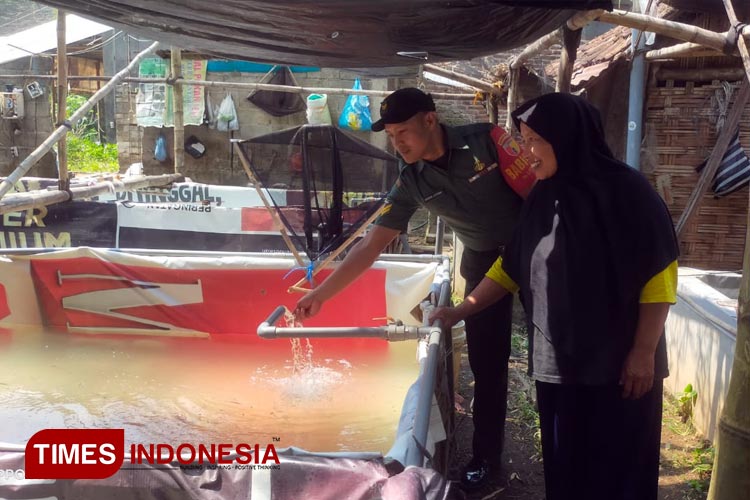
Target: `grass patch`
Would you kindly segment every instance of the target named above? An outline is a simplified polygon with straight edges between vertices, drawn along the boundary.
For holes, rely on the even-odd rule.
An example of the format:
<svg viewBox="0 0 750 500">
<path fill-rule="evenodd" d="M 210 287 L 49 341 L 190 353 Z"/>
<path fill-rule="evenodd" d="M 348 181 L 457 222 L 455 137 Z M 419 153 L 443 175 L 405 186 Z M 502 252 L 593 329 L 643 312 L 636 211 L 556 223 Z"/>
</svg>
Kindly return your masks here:
<svg viewBox="0 0 750 500">
<path fill-rule="evenodd" d="M 74 125 L 72 130 L 67 135 L 67 148 L 68 170 L 72 172 L 97 173 L 117 173 L 119 169 L 117 145 L 102 142 L 98 127 L 98 120 L 95 107 L 90 110 Z M 69 118 L 85 104 L 87 97 L 75 94 L 68 94 L 66 102 L 67 119 Z"/>
</svg>

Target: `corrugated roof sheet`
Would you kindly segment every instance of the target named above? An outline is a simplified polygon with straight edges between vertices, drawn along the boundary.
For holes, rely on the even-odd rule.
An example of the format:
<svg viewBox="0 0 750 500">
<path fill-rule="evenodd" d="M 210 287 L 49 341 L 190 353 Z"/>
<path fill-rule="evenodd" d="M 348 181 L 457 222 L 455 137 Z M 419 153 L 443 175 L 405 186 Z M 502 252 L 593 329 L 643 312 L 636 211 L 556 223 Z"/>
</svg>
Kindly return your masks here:
<svg viewBox="0 0 750 500">
<path fill-rule="evenodd" d="M 4 37 L 0 37 L 0 64 L 52 50 L 57 47 L 57 21 L 53 21 Z M 69 13 L 66 17 L 66 42 L 70 44 L 111 30 L 111 27 Z"/>
</svg>

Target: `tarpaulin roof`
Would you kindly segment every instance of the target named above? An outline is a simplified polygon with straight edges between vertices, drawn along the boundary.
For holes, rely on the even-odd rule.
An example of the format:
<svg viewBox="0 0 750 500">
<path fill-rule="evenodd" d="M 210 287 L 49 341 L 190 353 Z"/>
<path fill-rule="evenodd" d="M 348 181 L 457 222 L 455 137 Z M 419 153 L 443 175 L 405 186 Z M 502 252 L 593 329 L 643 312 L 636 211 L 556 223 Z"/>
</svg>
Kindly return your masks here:
<svg viewBox="0 0 750 500">
<path fill-rule="evenodd" d="M 474 0 L 435 1 L 431 0 L 324 0 L 316 1 L 294 0 L 213 0 L 209 1 L 175 0 L 41 0 L 42 3 L 94 18 L 136 34 L 183 48 L 230 58 L 287 64 L 353 68 L 358 67 L 385 67 L 470 58 L 500 51 L 528 43 L 560 26 L 575 10 L 612 7 L 611 0 Z"/>
</svg>

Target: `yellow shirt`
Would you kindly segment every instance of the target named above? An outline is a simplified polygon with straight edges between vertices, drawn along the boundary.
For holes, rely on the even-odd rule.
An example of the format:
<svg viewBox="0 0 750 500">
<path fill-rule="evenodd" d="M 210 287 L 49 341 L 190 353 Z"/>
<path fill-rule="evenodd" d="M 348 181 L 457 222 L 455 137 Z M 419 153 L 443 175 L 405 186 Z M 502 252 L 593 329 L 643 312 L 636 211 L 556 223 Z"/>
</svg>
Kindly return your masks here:
<svg viewBox="0 0 750 500">
<path fill-rule="evenodd" d="M 664 270 L 652 277 L 642 289 L 639 300 L 640 303 L 676 303 L 677 285 L 677 275 L 678 263 L 676 259 L 668 265 Z M 486 277 L 497 283 L 510 292 L 514 293 L 518 292 L 519 287 L 505 272 L 502 268 L 502 257 L 499 257 L 486 274 Z"/>
</svg>

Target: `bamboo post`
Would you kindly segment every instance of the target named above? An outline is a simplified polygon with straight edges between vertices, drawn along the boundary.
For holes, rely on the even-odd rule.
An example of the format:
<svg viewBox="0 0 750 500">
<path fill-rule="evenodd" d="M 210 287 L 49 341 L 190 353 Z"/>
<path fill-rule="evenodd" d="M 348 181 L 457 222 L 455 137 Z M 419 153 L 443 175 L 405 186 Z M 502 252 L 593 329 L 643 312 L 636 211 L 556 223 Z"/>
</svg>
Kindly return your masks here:
<svg viewBox="0 0 750 500">
<path fill-rule="evenodd" d="M 707 500 L 732 500 L 744 497 L 750 489 L 750 413 L 747 397 L 750 392 L 750 209 L 748 213 L 742 275 L 738 300 L 737 333 L 733 363 L 727 394 L 719 421 L 713 468 Z"/>
<path fill-rule="evenodd" d="M 57 63 L 58 69 L 57 92 L 57 126 L 61 125 L 65 122 L 67 110 L 66 106 L 67 94 L 67 67 L 66 32 L 66 15 L 65 11 L 58 9 L 57 14 Z M 59 141 L 57 150 L 58 178 L 59 180 L 58 185 L 60 190 L 67 190 L 69 186 L 68 166 L 67 157 L 67 139 Z"/>
<path fill-rule="evenodd" d="M 691 194 L 687 204 L 677 224 L 676 229 L 678 239 L 681 240 L 704 195 L 713 179 L 720 163 L 735 132 L 746 105 L 750 97 L 750 85 L 746 79 L 740 89 L 729 113 L 725 125 L 721 131 L 707 163 L 701 174 L 699 181 Z"/>
<path fill-rule="evenodd" d="M 493 95 L 502 96 L 503 94 L 502 90 L 485 81 L 459 73 L 431 64 L 422 65 L 424 70 L 465 84 Z"/>
<path fill-rule="evenodd" d="M 563 25 L 561 29 L 562 30 L 561 37 L 563 41 L 563 45 L 559 60 L 558 77 L 556 87 L 556 92 L 561 92 L 570 93 L 571 87 L 572 70 L 576 59 L 576 54 L 581 38 L 581 30 L 572 31 L 567 25 Z"/>
<path fill-rule="evenodd" d="M 750 392 L 750 204 L 748 212 L 742 276 L 738 300 L 737 333 L 733 363 L 727 395 L 719 422 L 714 465 L 708 495 L 708 500 L 727 500 L 743 497 L 750 489 L 750 411 L 748 396 Z M 750 92 L 750 56 L 747 44 L 743 37 L 739 36 L 737 42 L 747 77 L 743 83 L 743 91 L 746 103 Z M 723 0 L 731 25 L 737 25 L 738 21 L 731 0 Z M 728 124 L 724 127 L 732 135 L 736 124 L 729 128 Z M 734 107 L 738 107 L 738 102 L 734 102 Z M 743 101 L 739 107 L 744 109 Z"/>
<path fill-rule="evenodd" d="M 179 172 L 183 170 L 184 166 L 184 136 L 183 85 L 179 81 L 182 77 L 182 67 L 181 50 L 176 47 L 171 47 L 171 78 L 173 93 L 173 131 L 174 171 Z"/>
<path fill-rule="evenodd" d="M 159 42 L 155 42 L 137 55 L 134 58 L 126 68 L 116 74 L 106 85 L 99 90 L 71 116 L 70 120 L 67 120 L 61 125 L 41 144 L 4 180 L 0 184 L 0 198 L 2 198 L 28 171 L 45 153 L 49 151 L 56 142 L 65 137 L 69 129 L 83 117 L 95 104 L 116 87 L 116 86 L 132 69 L 137 67 L 141 60 L 160 46 Z"/>
<path fill-rule="evenodd" d="M 71 200 L 87 199 L 104 193 L 125 191 L 148 187 L 163 186 L 185 179 L 181 174 L 167 174 L 155 176 L 142 176 L 117 180 L 99 182 L 92 186 L 73 187 L 66 190 L 42 190 L 8 195 L 0 201 L 0 215 L 10 212 L 15 212 L 37 208 Z"/>
<path fill-rule="evenodd" d="M 263 190 L 263 186 L 260 182 L 254 175 L 250 167 L 250 163 L 244 151 L 240 146 L 239 141 L 233 140 L 233 145 L 245 172 L 265 207 L 268 211 L 273 221 L 281 235 L 283 240 L 294 257 L 299 266 L 304 266 L 304 261 L 291 240 L 283 224 L 278 215 L 267 199 Z"/>
<path fill-rule="evenodd" d="M 312 276 L 315 276 L 329 264 L 355 240 L 366 228 L 380 216 L 385 207 L 384 203 L 355 231 L 337 248 L 326 257 L 322 262 L 315 266 L 312 272 Z M 311 290 L 299 287 L 306 281 L 307 277 L 303 278 L 293 285 L 289 287 L 288 292 L 297 292 L 306 293 Z"/>
</svg>

